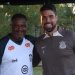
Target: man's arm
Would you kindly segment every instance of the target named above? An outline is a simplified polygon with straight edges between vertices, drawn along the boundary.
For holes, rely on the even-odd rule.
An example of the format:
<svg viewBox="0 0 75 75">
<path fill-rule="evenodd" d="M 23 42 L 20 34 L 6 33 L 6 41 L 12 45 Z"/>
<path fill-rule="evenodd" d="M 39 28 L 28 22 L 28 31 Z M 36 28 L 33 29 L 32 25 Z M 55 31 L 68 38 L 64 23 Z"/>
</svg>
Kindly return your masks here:
<svg viewBox="0 0 75 75">
<path fill-rule="evenodd" d="M 33 56 L 33 67 L 36 67 L 39 63 L 41 60 L 41 59 L 34 45 Z"/>
</svg>

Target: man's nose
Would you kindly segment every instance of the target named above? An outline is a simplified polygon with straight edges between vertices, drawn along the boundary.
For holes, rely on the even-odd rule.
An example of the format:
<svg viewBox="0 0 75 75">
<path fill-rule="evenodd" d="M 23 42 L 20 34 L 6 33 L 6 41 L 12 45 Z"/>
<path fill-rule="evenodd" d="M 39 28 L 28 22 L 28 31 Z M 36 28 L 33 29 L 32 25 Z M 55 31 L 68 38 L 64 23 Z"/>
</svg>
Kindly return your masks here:
<svg viewBox="0 0 75 75">
<path fill-rule="evenodd" d="M 46 22 L 50 23 L 48 22 L 50 22 L 50 18 L 46 18 Z"/>
</svg>

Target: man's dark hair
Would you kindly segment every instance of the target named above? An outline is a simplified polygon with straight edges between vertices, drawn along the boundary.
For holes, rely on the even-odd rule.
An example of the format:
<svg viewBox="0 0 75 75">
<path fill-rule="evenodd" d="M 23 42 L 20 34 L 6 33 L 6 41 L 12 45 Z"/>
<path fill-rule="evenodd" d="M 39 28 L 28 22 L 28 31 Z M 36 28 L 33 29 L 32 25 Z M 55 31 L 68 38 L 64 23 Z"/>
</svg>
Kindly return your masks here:
<svg viewBox="0 0 75 75">
<path fill-rule="evenodd" d="M 47 4 L 43 5 L 40 9 L 40 13 L 41 12 L 45 10 L 52 10 L 56 15 L 56 7 L 52 4 Z"/>
<path fill-rule="evenodd" d="M 27 17 L 24 15 L 20 13 L 16 13 L 18 14 L 14 14 L 11 19 L 11 21 L 15 20 L 17 18 L 24 18 L 27 22 Z"/>
</svg>

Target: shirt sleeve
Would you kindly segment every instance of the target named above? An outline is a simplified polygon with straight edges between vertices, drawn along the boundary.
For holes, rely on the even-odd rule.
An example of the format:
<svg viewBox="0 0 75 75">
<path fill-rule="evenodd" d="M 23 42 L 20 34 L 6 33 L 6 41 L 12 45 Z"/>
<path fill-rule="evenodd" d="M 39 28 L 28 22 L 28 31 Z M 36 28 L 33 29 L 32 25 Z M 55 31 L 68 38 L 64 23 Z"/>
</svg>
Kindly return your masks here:
<svg viewBox="0 0 75 75">
<path fill-rule="evenodd" d="M 33 55 L 33 67 L 36 67 L 39 63 L 41 60 L 41 59 L 36 49 L 35 45 L 34 44 Z"/>
<path fill-rule="evenodd" d="M 37 50 L 36 43 L 37 38 L 34 39 L 34 43 L 33 56 L 33 67 L 36 67 L 38 65 L 41 60 L 40 56 L 39 55 Z"/>
<path fill-rule="evenodd" d="M 6 35 L 5 38 L 4 36 L 1 40 L 0 38 L 0 64 L 1 66 L 2 59 L 4 52 L 6 45 L 9 39 Z"/>
</svg>

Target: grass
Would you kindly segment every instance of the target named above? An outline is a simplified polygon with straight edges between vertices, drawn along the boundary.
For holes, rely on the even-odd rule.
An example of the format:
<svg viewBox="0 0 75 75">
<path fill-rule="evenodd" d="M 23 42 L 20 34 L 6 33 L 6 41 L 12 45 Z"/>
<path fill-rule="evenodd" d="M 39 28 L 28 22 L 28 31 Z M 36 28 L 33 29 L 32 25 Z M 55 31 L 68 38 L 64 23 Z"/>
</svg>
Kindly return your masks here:
<svg viewBox="0 0 75 75">
<path fill-rule="evenodd" d="M 36 67 L 33 69 L 34 75 L 42 75 L 42 68 L 38 66 L 39 67 Z"/>
</svg>

